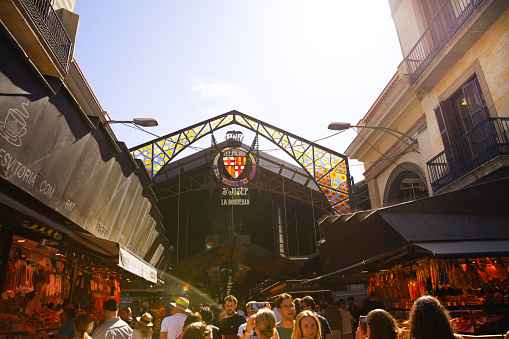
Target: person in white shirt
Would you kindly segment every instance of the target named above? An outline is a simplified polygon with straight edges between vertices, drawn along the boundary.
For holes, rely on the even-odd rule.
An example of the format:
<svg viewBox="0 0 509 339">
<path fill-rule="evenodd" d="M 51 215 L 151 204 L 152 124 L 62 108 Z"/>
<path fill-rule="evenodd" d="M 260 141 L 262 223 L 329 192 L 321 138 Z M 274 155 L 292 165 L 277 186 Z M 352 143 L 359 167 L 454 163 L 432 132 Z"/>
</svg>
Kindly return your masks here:
<svg viewBox="0 0 509 339">
<path fill-rule="evenodd" d="M 182 329 L 184 322 L 187 317 L 187 313 L 191 312 L 188 308 L 189 304 L 189 300 L 183 297 L 179 297 L 175 303 L 169 303 L 172 307 L 172 315 L 163 319 L 161 323 L 160 339 L 175 339 L 178 335 L 182 333 Z"/>
<path fill-rule="evenodd" d="M 254 310 L 251 308 L 251 304 L 257 303 L 255 301 L 251 301 L 246 304 L 247 319 L 248 318 L 249 319 L 252 315 L 256 314 L 258 310 Z M 240 339 L 242 339 L 246 329 L 247 322 L 245 323 L 240 325 L 238 329 L 237 336 Z M 252 337 L 253 339 L 253 335 L 256 337 L 255 333 L 253 328 L 250 333 L 247 333 L 247 338 L 251 339 Z"/>
<path fill-rule="evenodd" d="M 103 306 L 103 314 L 106 319 L 103 324 L 94 330 L 92 334 L 92 338 L 97 339 L 131 339 L 132 337 L 133 331 L 126 322 L 125 322 L 118 317 L 118 304 L 115 299 L 110 299 L 105 302 Z"/>
<path fill-rule="evenodd" d="M 274 307 L 273 306 L 272 310 L 276 318 L 276 323 L 280 322 L 282 319 L 282 315 L 281 317 L 280 311 L 277 307 L 277 305 L 280 305 L 281 299 L 281 295 L 275 300 Z"/>
<path fill-rule="evenodd" d="M 350 312 L 346 309 L 347 303 L 345 299 L 340 299 L 338 302 L 339 306 L 339 310 L 341 314 L 342 319 L 341 323 L 342 331 L 342 338 L 345 339 L 354 339 L 355 336 L 353 328 L 354 319 Z"/>
</svg>

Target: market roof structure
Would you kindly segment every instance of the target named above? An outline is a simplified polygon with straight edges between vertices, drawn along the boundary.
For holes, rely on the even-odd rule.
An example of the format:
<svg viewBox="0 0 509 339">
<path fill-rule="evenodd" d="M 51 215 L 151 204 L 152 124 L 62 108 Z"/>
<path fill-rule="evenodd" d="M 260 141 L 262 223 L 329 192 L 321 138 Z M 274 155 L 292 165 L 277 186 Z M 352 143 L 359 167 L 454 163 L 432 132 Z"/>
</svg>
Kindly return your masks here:
<svg viewBox="0 0 509 339">
<path fill-rule="evenodd" d="M 351 211 L 350 202 L 351 179 L 348 164 L 348 159 L 345 155 L 341 154 L 259 120 L 237 111 L 231 111 L 153 140 L 144 144 L 131 148 L 130 151 L 134 158 L 142 161 L 151 177 L 155 178 L 160 172 L 165 171 L 168 163 L 194 142 L 222 128 L 233 125 L 238 125 L 265 138 L 283 150 L 299 164 L 308 174 L 327 198 L 335 214 L 347 214 Z"/>
</svg>

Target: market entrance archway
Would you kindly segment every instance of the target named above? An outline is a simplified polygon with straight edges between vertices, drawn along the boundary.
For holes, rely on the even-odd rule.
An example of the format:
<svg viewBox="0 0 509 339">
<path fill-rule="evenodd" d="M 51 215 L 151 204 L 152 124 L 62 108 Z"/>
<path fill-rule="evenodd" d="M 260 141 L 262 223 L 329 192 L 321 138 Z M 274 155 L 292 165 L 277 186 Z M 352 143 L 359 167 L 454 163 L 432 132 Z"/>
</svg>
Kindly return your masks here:
<svg viewBox="0 0 509 339">
<path fill-rule="evenodd" d="M 205 136 L 225 127 L 236 124 L 262 136 L 283 150 L 291 157 L 305 170 L 327 198 L 334 214 L 348 214 L 351 209 L 350 205 L 351 179 L 348 163 L 348 158 L 344 155 L 336 152 L 242 113 L 234 110 L 158 138 L 130 149 L 131 153 L 135 159 L 141 160 L 152 178 L 153 178 L 182 151 L 195 142 Z"/>
</svg>

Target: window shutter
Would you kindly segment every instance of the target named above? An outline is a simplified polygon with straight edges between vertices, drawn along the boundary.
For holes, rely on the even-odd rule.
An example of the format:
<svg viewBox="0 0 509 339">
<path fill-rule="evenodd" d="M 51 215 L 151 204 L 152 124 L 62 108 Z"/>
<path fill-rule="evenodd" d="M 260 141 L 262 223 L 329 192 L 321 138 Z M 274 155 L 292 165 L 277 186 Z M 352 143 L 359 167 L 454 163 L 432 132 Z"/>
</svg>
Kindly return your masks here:
<svg viewBox="0 0 509 339">
<path fill-rule="evenodd" d="M 444 125 L 441 129 L 441 133 L 443 136 L 445 131 L 448 136 L 447 144 L 449 145 L 453 143 L 457 140 L 462 136 L 459 126 L 458 121 L 455 114 L 451 100 L 446 100 L 439 103 L 439 104 L 435 109 L 435 113 L 437 116 L 437 121 L 439 121 L 439 126 L 442 119 Z M 444 143 L 445 148 L 446 141 L 442 136 Z M 443 118 L 441 119 L 439 118 L 439 114 Z M 437 107 L 439 110 L 437 111 Z"/>
<path fill-rule="evenodd" d="M 441 105 L 440 104 L 435 107 L 435 113 L 439 128 L 441 136 L 443 141 L 444 147 L 445 148 L 449 147 L 451 145 L 451 141 L 448 133 L 446 124 L 445 123 L 445 119 L 444 119 Z"/>
<path fill-rule="evenodd" d="M 463 94 L 464 94 L 468 109 L 471 121 L 472 121 L 472 127 L 477 125 L 484 120 L 487 116 L 486 112 L 483 107 L 483 102 L 482 98 L 480 94 L 480 88 L 477 84 L 477 79 L 474 79 L 462 87 Z M 464 119 L 468 117 L 461 117 Z"/>
</svg>

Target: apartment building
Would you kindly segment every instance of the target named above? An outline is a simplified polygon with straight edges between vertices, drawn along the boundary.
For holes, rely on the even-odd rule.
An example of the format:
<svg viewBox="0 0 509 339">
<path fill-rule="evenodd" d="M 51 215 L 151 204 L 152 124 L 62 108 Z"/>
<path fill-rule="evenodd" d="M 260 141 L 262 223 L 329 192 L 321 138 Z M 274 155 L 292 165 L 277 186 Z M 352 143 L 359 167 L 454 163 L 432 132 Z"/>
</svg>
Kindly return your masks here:
<svg viewBox="0 0 509 339">
<path fill-rule="evenodd" d="M 368 112 L 357 124 L 366 128 L 358 128 L 358 135 L 345 151 L 346 156 L 365 162 L 365 179 L 369 189 L 371 208 L 376 208 L 456 190 L 479 183 L 509 176 L 509 2 L 502 0 L 388 0 L 400 43 L 403 59 L 395 74 Z M 369 127 L 383 127 L 397 131 L 374 129 Z"/>
</svg>

